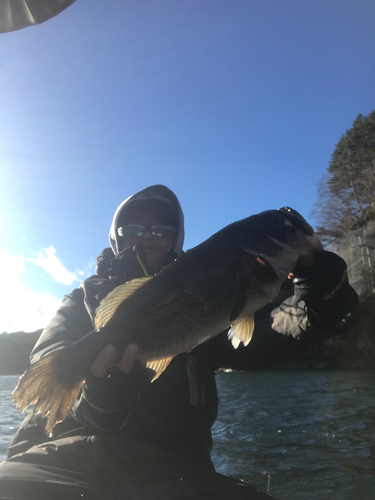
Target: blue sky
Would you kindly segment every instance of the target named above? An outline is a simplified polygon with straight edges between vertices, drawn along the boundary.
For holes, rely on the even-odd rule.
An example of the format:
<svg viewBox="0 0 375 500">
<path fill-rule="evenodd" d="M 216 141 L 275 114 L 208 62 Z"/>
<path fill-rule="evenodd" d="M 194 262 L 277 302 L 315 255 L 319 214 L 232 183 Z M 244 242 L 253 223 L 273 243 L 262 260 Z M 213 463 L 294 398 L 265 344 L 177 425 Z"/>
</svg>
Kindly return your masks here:
<svg viewBox="0 0 375 500">
<path fill-rule="evenodd" d="M 266 209 L 289 205 L 301 212 L 313 224 L 310 214 L 317 197 L 316 184 L 325 172 L 335 145 L 359 113 L 367 116 L 375 107 L 375 3 L 371 0 L 284 0 L 114 0 L 110 1 L 78 0 L 59 15 L 42 24 L 0 35 L 0 251 L 3 268 L 0 331 L 34 330 L 46 325 L 63 296 L 94 272 L 96 256 L 108 245 L 108 233 L 113 213 L 122 200 L 145 186 L 162 182 L 176 192 L 185 213 L 186 231 L 185 249 L 193 247 L 226 224 Z"/>
</svg>

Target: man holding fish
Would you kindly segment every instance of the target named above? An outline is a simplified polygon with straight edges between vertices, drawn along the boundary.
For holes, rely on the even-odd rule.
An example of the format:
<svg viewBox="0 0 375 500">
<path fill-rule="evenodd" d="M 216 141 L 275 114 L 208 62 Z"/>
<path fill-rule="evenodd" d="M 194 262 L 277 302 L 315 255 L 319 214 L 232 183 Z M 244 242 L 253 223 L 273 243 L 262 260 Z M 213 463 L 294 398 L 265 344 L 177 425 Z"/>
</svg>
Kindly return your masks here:
<svg viewBox="0 0 375 500">
<path fill-rule="evenodd" d="M 27 498 L 150 499 L 265 499 L 270 497 L 241 482 L 216 473 L 210 459 L 212 443 L 211 428 L 217 416 L 218 402 L 214 373 L 220 368 L 249 369 L 268 368 L 291 358 L 315 343 L 339 333 L 351 331 L 358 322 L 358 298 L 348 282 L 345 262 L 335 254 L 323 250 L 312 229 L 298 213 L 286 207 L 261 213 L 230 225 L 190 251 L 183 253 L 184 227 L 182 210 L 176 196 L 164 185 L 149 186 L 124 201 L 114 215 L 109 237 L 111 248 L 105 249 L 98 258 L 96 274 L 67 296 L 51 322 L 44 331 L 31 354 L 31 367 L 23 376 L 13 395 L 14 403 L 22 410 L 34 402 L 34 411 L 27 414 L 9 449 L 8 460 L 0 464 L 0 498 Z M 281 284 L 288 276 L 295 289 L 288 295 L 279 295 Z"/>
</svg>

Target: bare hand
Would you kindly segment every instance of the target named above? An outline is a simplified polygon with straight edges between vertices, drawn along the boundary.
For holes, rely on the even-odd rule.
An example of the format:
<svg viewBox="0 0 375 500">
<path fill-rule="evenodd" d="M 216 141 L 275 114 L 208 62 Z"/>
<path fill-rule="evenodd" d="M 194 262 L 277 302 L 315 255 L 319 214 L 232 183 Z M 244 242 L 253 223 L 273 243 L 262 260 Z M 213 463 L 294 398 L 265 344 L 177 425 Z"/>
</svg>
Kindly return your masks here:
<svg viewBox="0 0 375 500">
<path fill-rule="evenodd" d="M 109 345 L 105 347 L 97 357 L 91 367 L 91 371 L 94 376 L 98 377 L 102 377 L 106 374 L 109 369 L 117 365 L 120 370 L 126 373 L 130 373 L 137 355 L 139 349 L 137 345 L 131 343 L 124 352 L 121 357 L 119 362 L 118 359 L 119 354 L 117 350 L 113 345 Z"/>
</svg>

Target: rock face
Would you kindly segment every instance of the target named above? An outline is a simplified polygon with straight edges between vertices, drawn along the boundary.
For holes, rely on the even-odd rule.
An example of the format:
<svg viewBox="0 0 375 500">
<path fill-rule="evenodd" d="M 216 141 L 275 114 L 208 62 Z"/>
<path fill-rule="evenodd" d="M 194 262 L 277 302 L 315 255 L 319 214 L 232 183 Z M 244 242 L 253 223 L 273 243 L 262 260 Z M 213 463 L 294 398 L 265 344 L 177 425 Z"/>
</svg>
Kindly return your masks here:
<svg viewBox="0 0 375 500">
<path fill-rule="evenodd" d="M 18 332 L 9 334 L 7 333 L 0 334 L 0 375 L 19 375 L 23 373 L 29 365 L 29 356 L 31 351 L 39 337 L 42 331 L 43 330 L 38 330 L 32 333 Z"/>
</svg>

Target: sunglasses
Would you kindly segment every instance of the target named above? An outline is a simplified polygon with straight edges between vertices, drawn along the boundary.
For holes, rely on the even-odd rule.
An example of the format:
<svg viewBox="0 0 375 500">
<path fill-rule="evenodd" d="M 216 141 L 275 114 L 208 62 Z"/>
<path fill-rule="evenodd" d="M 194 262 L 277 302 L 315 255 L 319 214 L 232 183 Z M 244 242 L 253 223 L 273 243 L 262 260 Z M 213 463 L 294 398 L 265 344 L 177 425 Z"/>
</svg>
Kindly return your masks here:
<svg viewBox="0 0 375 500">
<path fill-rule="evenodd" d="M 147 227 L 140 225 L 132 224 L 130 225 L 126 225 L 118 228 L 117 231 L 119 236 L 124 238 L 128 238 L 141 237 L 144 233 L 149 232 L 154 236 L 160 238 L 165 238 L 173 236 L 176 234 L 176 227 L 172 226 L 173 225 L 158 224 Z"/>
</svg>

